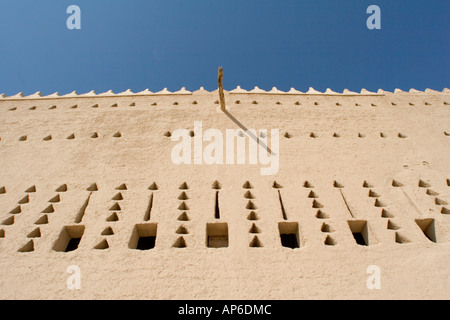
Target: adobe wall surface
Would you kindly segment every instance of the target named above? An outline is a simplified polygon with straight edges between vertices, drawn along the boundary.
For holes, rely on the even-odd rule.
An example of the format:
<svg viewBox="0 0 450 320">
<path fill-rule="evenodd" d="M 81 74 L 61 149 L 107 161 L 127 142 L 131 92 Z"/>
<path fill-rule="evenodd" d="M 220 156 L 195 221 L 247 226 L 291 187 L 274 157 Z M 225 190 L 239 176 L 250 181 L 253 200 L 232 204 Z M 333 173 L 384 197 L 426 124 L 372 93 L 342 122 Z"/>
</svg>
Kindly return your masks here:
<svg viewBox="0 0 450 320">
<path fill-rule="evenodd" d="M 104 94 L 0 97 L 0 298 L 5 299 L 271 299 L 381 299 L 450 298 L 450 91 L 356 93 L 278 92 L 246 91 L 237 89 L 225 94 L 229 114 L 218 111 L 218 92 L 179 92 Z M 279 129 L 279 171 L 274 175 L 260 175 L 264 165 L 246 164 L 172 164 L 171 153 L 176 143 L 168 135 L 178 129 L 194 130 L 194 121 L 202 121 L 203 130 L 214 128 L 223 131 L 242 127 L 256 129 Z M 207 248 L 207 224 L 228 223 L 228 248 Z M 137 225 L 142 225 L 142 235 L 156 227 L 155 247 L 150 250 L 136 250 Z M 280 228 L 296 228 L 299 248 L 293 249 L 281 246 Z M 77 265 L 81 271 L 81 290 L 69 290 L 67 267 Z M 379 266 L 381 273 L 381 290 L 369 290 L 367 267 Z M 64 253 L 68 239 L 81 230 L 82 235 L 78 249 Z M 358 245 L 351 233 L 361 231 L 368 245 Z M 215 219 L 216 207 L 220 212 L 220 219 Z"/>
</svg>

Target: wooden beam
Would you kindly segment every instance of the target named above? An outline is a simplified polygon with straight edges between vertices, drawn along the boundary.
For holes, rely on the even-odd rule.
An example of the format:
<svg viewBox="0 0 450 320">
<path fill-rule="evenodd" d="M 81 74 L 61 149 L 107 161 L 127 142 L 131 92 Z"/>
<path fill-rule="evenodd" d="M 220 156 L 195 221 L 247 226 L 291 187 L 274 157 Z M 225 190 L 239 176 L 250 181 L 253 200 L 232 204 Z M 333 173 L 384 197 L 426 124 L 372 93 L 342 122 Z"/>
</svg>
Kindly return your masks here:
<svg viewBox="0 0 450 320">
<path fill-rule="evenodd" d="M 219 97 L 221 108 L 221 109 L 224 113 L 226 111 L 225 100 L 223 89 L 223 68 L 221 67 L 219 67 L 218 76 L 219 93 Z"/>
</svg>

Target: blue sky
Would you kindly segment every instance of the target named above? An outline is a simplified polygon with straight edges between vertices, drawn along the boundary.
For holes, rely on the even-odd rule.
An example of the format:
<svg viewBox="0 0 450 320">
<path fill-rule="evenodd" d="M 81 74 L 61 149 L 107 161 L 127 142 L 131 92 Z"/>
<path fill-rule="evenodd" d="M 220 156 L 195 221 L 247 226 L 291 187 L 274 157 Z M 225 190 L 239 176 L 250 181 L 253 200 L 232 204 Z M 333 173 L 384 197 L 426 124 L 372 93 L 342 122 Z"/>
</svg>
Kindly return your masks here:
<svg viewBox="0 0 450 320">
<path fill-rule="evenodd" d="M 94 91 L 101 93 L 111 89 L 115 92 L 122 92 L 129 88 L 136 93 L 147 88 L 155 92 L 166 87 L 173 91 L 185 87 L 190 90 L 196 90 L 202 86 L 213 91 L 217 86 L 217 67 L 224 66 L 224 87 L 229 90 L 239 85 L 247 90 L 256 86 L 268 90 L 274 86 L 286 91 L 292 87 L 305 92 L 310 86 L 322 91 L 328 88 L 341 92 L 345 88 L 358 92 L 363 88 L 374 91 L 380 88 L 390 91 L 399 88 L 404 90 L 429 88 L 440 90 L 450 86 L 450 18 L 450 1 L 446 0 L 278 0 L 73 0 L 69 1 L 61 0 L 0 0 L 0 93 L 11 95 L 22 92 L 28 95 L 40 90 L 44 94 Z M 367 30 L 367 7 L 373 4 L 381 7 L 382 30 Z M 73 3 L 81 8 L 81 30 L 67 30 L 67 7 Z"/>
</svg>

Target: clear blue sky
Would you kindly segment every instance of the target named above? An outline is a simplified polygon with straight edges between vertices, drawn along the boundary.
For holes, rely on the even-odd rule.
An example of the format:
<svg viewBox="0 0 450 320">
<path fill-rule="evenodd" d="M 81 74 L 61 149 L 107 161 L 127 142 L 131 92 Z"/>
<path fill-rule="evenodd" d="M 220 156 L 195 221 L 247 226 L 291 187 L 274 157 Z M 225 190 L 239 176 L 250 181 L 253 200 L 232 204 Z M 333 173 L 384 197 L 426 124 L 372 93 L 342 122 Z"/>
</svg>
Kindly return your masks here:
<svg viewBox="0 0 450 320">
<path fill-rule="evenodd" d="M 380 88 L 390 91 L 399 88 L 404 90 L 429 88 L 440 90 L 450 86 L 450 0 L 444 0 L 223 0 L 38 0 L 0 0 L 0 93 L 11 95 L 21 92 L 27 95 L 39 91 L 46 95 L 58 91 L 63 94 L 76 90 L 80 94 L 93 90 L 99 93 L 112 89 L 116 93 L 130 88 L 134 93 L 148 88 L 152 91 L 158 91 L 165 87 L 175 91 L 184 86 L 195 91 L 201 86 L 211 91 L 217 87 L 217 67 L 224 66 L 224 88 L 229 90 L 239 85 L 249 90 L 256 86 L 268 90 L 274 86 L 286 91 L 293 87 L 304 92 L 311 86 L 319 90 L 332 89 L 339 92 L 346 88 L 356 91 L 365 88 L 373 91 Z M 380 5 L 382 12 L 382 29 L 370 31 L 366 26 L 366 8 L 372 4 Z M 81 30 L 67 30 L 67 7 L 73 3 L 81 8 Z"/>
</svg>

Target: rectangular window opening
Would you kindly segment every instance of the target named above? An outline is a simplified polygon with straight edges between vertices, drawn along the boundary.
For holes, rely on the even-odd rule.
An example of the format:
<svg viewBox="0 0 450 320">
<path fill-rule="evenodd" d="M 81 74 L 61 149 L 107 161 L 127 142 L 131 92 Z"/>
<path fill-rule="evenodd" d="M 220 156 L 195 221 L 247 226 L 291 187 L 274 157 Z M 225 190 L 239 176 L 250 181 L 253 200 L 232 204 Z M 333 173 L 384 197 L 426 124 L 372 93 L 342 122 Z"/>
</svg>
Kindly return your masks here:
<svg viewBox="0 0 450 320">
<path fill-rule="evenodd" d="M 425 236 L 431 241 L 435 243 L 437 242 L 435 226 L 435 220 L 430 218 L 428 219 L 417 219 L 415 220 L 417 224 L 420 228 Z"/>
<path fill-rule="evenodd" d="M 369 245 L 369 241 L 368 230 L 367 221 L 363 220 L 350 220 L 352 221 L 348 221 L 348 224 L 356 243 L 361 246 L 367 246 Z"/>
<path fill-rule="evenodd" d="M 133 231 L 129 244 L 129 248 L 144 251 L 154 249 L 156 244 L 157 230 L 157 224 L 153 223 L 148 223 L 144 224 L 140 224 L 136 225 Z"/>
<path fill-rule="evenodd" d="M 63 252 L 69 252 L 77 250 L 81 241 L 85 228 L 84 226 L 76 225 L 74 226 L 65 226 L 61 232 L 60 235 L 54 245 L 53 248 L 54 251 Z"/>
<path fill-rule="evenodd" d="M 228 227 L 227 223 L 208 223 L 206 232 L 207 234 L 207 247 L 212 248 L 225 248 L 229 246 L 228 231 Z"/>
<path fill-rule="evenodd" d="M 280 222 L 278 226 L 279 228 L 280 235 L 281 241 L 282 246 L 288 248 L 295 249 L 300 247 L 299 234 L 298 223 L 294 222 Z"/>
</svg>

